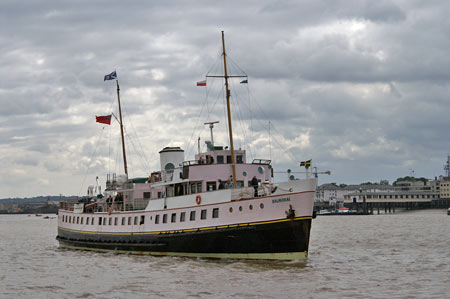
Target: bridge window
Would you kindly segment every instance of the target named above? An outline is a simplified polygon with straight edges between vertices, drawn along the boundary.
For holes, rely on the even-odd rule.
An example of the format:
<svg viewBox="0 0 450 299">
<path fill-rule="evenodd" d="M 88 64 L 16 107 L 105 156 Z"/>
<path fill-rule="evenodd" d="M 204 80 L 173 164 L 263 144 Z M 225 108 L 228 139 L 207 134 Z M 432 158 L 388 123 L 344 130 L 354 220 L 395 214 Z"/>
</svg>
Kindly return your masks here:
<svg viewBox="0 0 450 299">
<path fill-rule="evenodd" d="M 241 155 L 237 155 L 236 158 L 236 163 L 238 164 L 242 164 L 243 162 L 243 156 Z"/>
<path fill-rule="evenodd" d="M 214 208 L 212 212 L 212 218 L 218 218 L 219 216 L 219 208 Z"/>
<path fill-rule="evenodd" d="M 100 217 L 98 218 L 99 222 L 98 220 L 98 225 L 102 225 L 102 218 Z"/>
<path fill-rule="evenodd" d="M 128 218 L 128 225 L 131 225 L 131 219 L 133 218 L 129 217 Z"/>
<path fill-rule="evenodd" d="M 89 225 L 89 220 L 90 220 L 88 216 L 86 219 L 86 225 Z"/>
<path fill-rule="evenodd" d="M 94 225 L 94 217 L 92 217 L 91 221 L 91 225 Z"/>
<path fill-rule="evenodd" d="M 138 218 L 136 215 L 134 218 L 134 225 L 137 225 L 138 223 Z"/>
<path fill-rule="evenodd" d="M 76 223 L 79 224 L 79 217 L 80 219 L 79 215 L 76 220 Z"/>
<path fill-rule="evenodd" d="M 231 164 L 232 163 L 232 159 L 231 155 L 228 155 L 227 158 L 227 164 Z"/>
<path fill-rule="evenodd" d="M 215 181 L 213 182 L 207 182 L 207 191 L 212 191 L 216 190 L 216 183 Z"/>
<path fill-rule="evenodd" d="M 143 225 L 145 221 L 145 215 L 141 215 L 140 218 L 140 225 Z"/>
<path fill-rule="evenodd" d="M 159 224 L 159 221 L 160 215 L 156 215 L 155 218 L 155 224 Z"/>
<path fill-rule="evenodd" d="M 205 209 L 203 210 L 201 210 L 201 218 L 202 220 L 206 219 L 207 214 L 207 210 Z"/>
<path fill-rule="evenodd" d="M 219 154 L 216 158 L 217 160 L 217 164 L 224 164 L 224 156 L 220 155 Z"/>
<path fill-rule="evenodd" d="M 109 218 L 108 225 L 112 225 L 112 218 Z"/>
<path fill-rule="evenodd" d="M 122 217 L 121 221 L 121 225 L 125 225 L 125 217 Z"/>
<path fill-rule="evenodd" d="M 143 194 L 143 198 L 146 199 L 150 199 L 151 197 L 151 192 L 144 192 Z"/>
<path fill-rule="evenodd" d="M 184 222 L 185 220 L 185 212 L 181 212 L 180 215 L 180 222 Z"/>
<path fill-rule="evenodd" d="M 176 222 L 176 213 L 172 213 L 171 217 L 171 221 L 172 223 Z"/>
<path fill-rule="evenodd" d="M 195 211 L 191 211 L 190 214 L 190 221 L 195 221 Z"/>
<path fill-rule="evenodd" d="M 167 223 L 167 214 L 163 214 L 163 223 Z"/>
</svg>

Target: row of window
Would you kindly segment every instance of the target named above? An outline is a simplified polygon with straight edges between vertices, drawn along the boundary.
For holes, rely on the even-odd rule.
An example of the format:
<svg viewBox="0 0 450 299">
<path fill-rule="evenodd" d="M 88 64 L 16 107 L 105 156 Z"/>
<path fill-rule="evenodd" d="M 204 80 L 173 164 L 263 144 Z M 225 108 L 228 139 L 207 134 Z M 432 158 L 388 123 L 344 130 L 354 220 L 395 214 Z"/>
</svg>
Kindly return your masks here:
<svg viewBox="0 0 450 299">
<path fill-rule="evenodd" d="M 83 224 L 90 225 L 94 225 L 95 217 L 71 216 L 67 215 L 63 215 L 62 221 L 66 223 Z M 134 218 L 130 216 L 126 217 L 121 217 L 121 225 L 143 225 L 145 222 L 145 214 L 140 216 L 134 216 Z M 119 217 L 98 217 L 98 225 L 112 225 L 117 226 L 119 221 Z M 176 213 L 170 213 L 170 222 L 175 223 L 179 218 L 179 222 L 186 222 L 186 212 L 180 212 L 178 218 Z M 154 221 L 155 224 L 164 223 L 168 223 L 169 214 L 156 214 Z M 212 208 L 211 218 L 219 218 L 219 208 Z M 189 221 L 196 221 L 196 210 L 194 210 L 189 212 Z M 200 219 L 203 220 L 207 219 L 207 209 L 202 209 L 200 212 Z M 253 210 L 253 205 L 249 204 L 249 210 Z M 228 212 L 232 213 L 234 208 L 230 207 Z M 264 209 L 264 204 L 261 203 L 259 208 Z M 239 211 L 243 210 L 243 206 L 239 206 Z M 150 216 L 150 221 L 152 220 L 152 216 Z"/>
<path fill-rule="evenodd" d="M 412 198 L 410 199 L 419 198 L 435 198 L 435 197 L 434 193 L 433 195 L 427 194 L 428 195 L 421 194 L 423 195 L 367 195 L 368 200 L 369 199 L 374 198 L 402 198 L 400 199 L 407 198 L 405 199 Z"/>
<path fill-rule="evenodd" d="M 161 219 L 163 224 L 168 222 L 168 215 L 170 214 L 162 214 L 162 218 L 159 214 L 155 216 L 154 222 L 155 224 L 159 224 Z M 200 219 L 203 220 L 207 219 L 207 210 L 203 208 L 200 212 Z M 213 208 L 212 211 L 212 218 L 218 218 L 219 216 L 219 208 Z M 191 221 L 195 221 L 196 217 L 196 211 L 194 210 L 190 212 L 189 216 L 189 220 Z M 186 212 L 181 212 L 179 215 L 179 222 L 185 222 L 186 218 Z M 177 213 L 171 213 L 170 218 L 170 222 L 174 224 L 177 220 Z"/>
<path fill-rule="evenodd" d="M 201 157 L 198 164 L 202 164 L 206 162 L 206 164 L 213 164 L 214 162 L 214 158 L 211 156 L 207 155 L 206 157 L 206 161 L 203 161 Z M 217 162 L 217 164 L 225 164 L 224 157 L 223 155 L 218 155 L 216 156 Z M 238 164 L 242 164 L 243 162 L 243 155 L 236 155 L 236 163 Z M 227 155 L 229 156 L 226 156 L 226 164 L 230 164 L 232 163 L 232 159 L 231 155 Z"/>
<path fill-rule="evenodd" d="M 62 221 L 66 223 L 83 224 L 90 225 L 94 225 L 95 217 L 91 217 L 73 216 L 63 215 Z M 121 225 L 143 225 L 145 222 L 145 215 L 130 217 L 121 217 Z M 118 225 L 119 217 L 98 217 L 98 225 Z M 212 218 L 219 218 L 219 208 L 212 208 Z M 207 219 L 207 209 L 200 210 L 200 219 L 203 220 Z M 196 210 L 190 212 L 189 221 L 195 221 L 196 217 Z M 184 222 L 186 218 L 186 212 L 181 212 L 179 215 L 179 221 Z M 177 213 L 171 213 L 171 221 L 172 223 L 176 222 L 177 217 Z M 168 214 L 162 214 L 162 223 L 167 223 Z M 159 214 L 155 216 L 155 224 L 159 224 L 161 216 Z M 150 220 L 152 220 L 152 216 L 150 216 Z"/>
</svg>

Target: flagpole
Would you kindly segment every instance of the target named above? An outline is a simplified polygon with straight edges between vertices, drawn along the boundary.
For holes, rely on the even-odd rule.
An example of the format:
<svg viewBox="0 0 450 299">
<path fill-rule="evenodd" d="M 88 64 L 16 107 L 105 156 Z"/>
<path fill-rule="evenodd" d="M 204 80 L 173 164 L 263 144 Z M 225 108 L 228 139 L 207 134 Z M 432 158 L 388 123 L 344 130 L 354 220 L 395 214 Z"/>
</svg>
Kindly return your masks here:
<svg viewBox="0 0 450 299">
<path fill-rule="evenodd" d="M 233 180 L 234 188 L 237 188 L 236 175 L 235 159 L 234 148 L 232 130 L 231 116 L 230 107 L 230 94 L 228 82 L 227 66 L 226 61 L 225 43 L 224 36 L 224 31 L 222 31 L 222 42 L 223 48 L 224 70 L 224 74 L 226 90 L 227 113 L 228 117 L 229 136 L 230 140 L 230 145 L 232 161 L 232 166 Z"/>
<path fill-rule="evenodd" d="M 119 86 L 118 79 L 116 79 L 117 91 L 118 104 L 119 110 L 120 124 L 122 143 L 123 156 L 124 166 L 124 170 L 127 178 L 128 180 L 128 173 L 126 155 L 125 144 L 124 137 L 123 124 L 122 120 L 122 116 L 120 100 L 120 90 Z"/>
</svg>

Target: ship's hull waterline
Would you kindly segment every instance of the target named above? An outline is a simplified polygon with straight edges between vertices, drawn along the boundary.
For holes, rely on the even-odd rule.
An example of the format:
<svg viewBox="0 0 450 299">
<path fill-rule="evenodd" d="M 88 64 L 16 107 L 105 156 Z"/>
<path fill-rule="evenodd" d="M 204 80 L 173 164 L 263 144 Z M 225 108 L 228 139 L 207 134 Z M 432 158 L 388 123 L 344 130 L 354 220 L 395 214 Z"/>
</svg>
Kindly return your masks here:
<svg viewBox="0 0 450 299">
<path fill-rule="evenodd" d="M 221 227 L 214 227 L 185 231 L 170 231 L 153 233 L 111 233 L 95 234 L 58 227 L 58 240 L 61 248 L 65 248 L 106 252 L 127 253 L 143 255 L 213 258 L 284 260 L 306 259 L 308 247 L 311 222 L 311 217 L 297 217 L 290 219 L 284 219 L 255 223 L 246 223 Z"/>
</svg>

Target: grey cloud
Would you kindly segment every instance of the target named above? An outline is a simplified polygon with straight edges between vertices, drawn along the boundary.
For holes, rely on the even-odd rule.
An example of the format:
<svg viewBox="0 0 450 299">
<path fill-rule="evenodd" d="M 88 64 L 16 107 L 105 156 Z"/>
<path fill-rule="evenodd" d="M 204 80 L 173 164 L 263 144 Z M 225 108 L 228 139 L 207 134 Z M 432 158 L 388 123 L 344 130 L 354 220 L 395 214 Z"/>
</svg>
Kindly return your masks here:
<svg viewBox="0 0 450 299">
<path fill-rule="evenodd" d="M 200 111 L 205 102 L 205 89 L 194 86 L 216 62 L 221 60 L 220 30 L 225 30 L 231 72 L 240 73 L 232 62 L 236 62 L 249 76 L 249 84 L 244 86 L 232 81 L 232 109 L 237 143 L 259 157 L 269 154 L 268 137 L 268 120 L 272 122 L 272 150 L 275 167 L 282 169 L 292 168 L 296 159 L 311 158 L 319 168 L 333 170 L 333 176 L 324 180 L 354 183 L 406 175 L 409 168 L 416 168 L 416 173 L 431 177 L 440 172 L 450 145 L 446 138 L 450 60 L 447 53 L 450 43 L 448 36 L 450 4 L 444 1 L 280 1 L 230 1 L 223 3 L 173 1 L 118 3 L 103 1 L 60 2 L 47 0 L 26 2 L 2 1 L 0 8 L 0 149 L 4 169 L 0 176 L 13 173 L 7 183 L 0 182 L 0 197 L 32 195 L 45 191 L 70 195 L 83 190 L 80 185 L 108 171 L 121 172 L 120 151 L 117 147 L 117 123 L 107 128 L 95 123 L 95 115 L 117 113 L 114 81 L 103 82 L 103 76 L 114 69 L 118 71 L 127 133 L 133 138 L 138 135 L 143 148 L 138 150 L 129 144 L 132 175 L 148 175 L 138 151 L 144 151 L 150 167 L 158 167 L 158 150 L 167 145 L 178 144 L 186 148 L 188 160 L 196 150 L 196 138 L 209 139 L 209 131 L 203 124 L 205 119 L 222 121 L 215 131 L 218 142 L 227 145 L 228 139 L 224 114 L 221 90 L 223 82 L 216 83 L 216 91 L 210 91 L 208 105 Z M 28 176 L 39 177 L 27 191 L 12 187 Z M 310 145 L 299 144 L 308 135 Z M 250 87 L 250 102 L 246 96 Z"/>
</svg>

